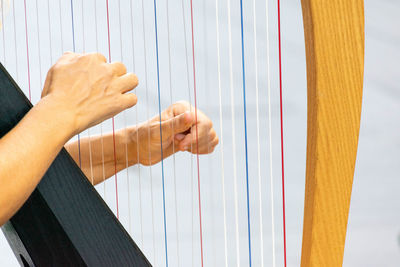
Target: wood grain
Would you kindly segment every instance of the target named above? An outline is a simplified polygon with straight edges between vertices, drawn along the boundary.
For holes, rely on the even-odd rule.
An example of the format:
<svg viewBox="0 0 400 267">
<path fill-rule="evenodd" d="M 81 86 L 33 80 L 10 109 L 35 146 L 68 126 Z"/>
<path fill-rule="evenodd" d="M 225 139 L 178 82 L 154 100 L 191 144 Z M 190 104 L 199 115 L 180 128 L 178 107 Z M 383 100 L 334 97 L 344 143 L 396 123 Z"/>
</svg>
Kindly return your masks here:
<svg viewBox="0 0 400 267">
<path fill-rule="evenodd" d="M 342 266 L 350 202 L 357 150 L 360 123 L 362 96 L 364 60 L 364 17 L 363 0 L 302 0 L 307 67 L 308 103 L 307 136 L 307 156 L 305 201 L 301 266 Z"/>
</svg>

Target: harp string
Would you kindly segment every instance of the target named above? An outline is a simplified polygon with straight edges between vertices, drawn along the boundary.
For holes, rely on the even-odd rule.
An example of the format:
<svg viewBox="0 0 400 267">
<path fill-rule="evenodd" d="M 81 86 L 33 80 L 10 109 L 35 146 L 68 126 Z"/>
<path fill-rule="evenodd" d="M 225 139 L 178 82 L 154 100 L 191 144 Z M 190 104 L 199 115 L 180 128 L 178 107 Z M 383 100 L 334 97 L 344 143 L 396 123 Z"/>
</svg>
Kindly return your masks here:
<svg viewBox="0 0 400 267">
<path fill-rule="evenodd" d="M 186 15 L 184 3 L 185 0 L 181 0 L 182 21 L 183 27 L 184 42 L 185 58 L 186 75 L 187 79 L 188 97 L 189 103 L 190 103 L 192 99 L 190 78 L 189 55 L 187 44 L 187 40 Z M 191 198 L 191 244 L 192 262 L 192 266 L 194 266 L 194 208 L 193 210 L 194 202 L 194 197 L 193 186 L 194 176 L 193 159 L 193 155 L 191 152 L 190 157 L 190 176 Z M 191 141 L 190 148 L 191 146 L 191 151 L 193 150 L 193 146 Z M 192 105 L 190 104 L 190 111 L 192 114 Z"/>
<path fill-rule="evenodd" d="M 222 194 L 223 213 L 224 245 L 224 257 L 225 267 L 228 267 L 228 255 L 227 234 L 226 211 L 226 203 L 225 184 L 225 180 L 224 157 L 224 148 L 223 125 L 222 99 L 221 75 L 221 67 L 220 44 L 219 21 L 219 0 L 215 0 L 215 6 L 216 14 L 215 12 L 216 20 L 216 37 L 217 59 L 217 64 L 218 84 L 219 106 L 219 116 L 220 138 L 220 142 L 221 172 Z"/>
<path fill-rule="evenodd" d="M 4 21 L 4 0 L 1 0 L 1 23 L 3 42 L 3 54 L 4 64 L 6 64 L 6 59 L 5 42 L 5 38 Z"/>
<path fill-rule="evenodd" d="M 268 125 L 269 147 L 269 160 L 270 174 L 269 172 L 270 178 L 270 198 L 271 220 L 271 231 L 272 263 L 272 267 L 276 267 L 275 242 L 275 223 L 274 200 L 274 191 L 273 168 L 273 160 L 272 137 L 272 123 L 271 100 L 271 90 L 270 67 L 270 61 L 269 28 L 269 2 L 270 1 L 266 0 L 266 11 L 265 9 L 266 17 L 266 42 L 267 62 L 266 60 L 267 68 L 267 80 L 268 116 Z"/>
<path fill-rule="evenodd" d="M 106 181 L 105 172 L 105 166 L 104 151 L 104 147 L 103 128 L 103 123 L 100 123 L 99 127 L 100 129 L 100 135 L 101 147 L 102 165 L 103 185 L 103 196 L 105 200 L 106 198 L 106 186 L 105 179 Z M 98 28 L 97 11 L 97 7 L 96 0 L 94 0 L 94 7 L 95 31 L 95 39 L 96 51 L 99 51 L 98 42 Z"/>
<path fill-rule="evenodd" d="M 125 152 L 125 163 L 126 179 L 127 185 L 128 191 L 127 189 L 128 207 L 128 228 L 130 234 L 131 232 L 131 206 L 130 189 L 130 185 L 129 172 L 128 168 L 129 166 L 128 147 L 128 143 L 129 142 L 125 141 L 125 148 L 124 146 Z M 118 0 L 118 23 L 119 27 L 120 45 L 120 56 L 121 62 L 124 62 L 123 47 L 122 39 L 121 18 L 121 2 L 122 1 Z M 125 110 L 123 111 L 124 123 L 124 127 L 125 137 L 123 138 L 127 139 L 128 137 L 127 124 L 127 111 Z"/>
<path fill-rule="evenodd" d="M 91 183 L 94 184 L 93 170 L 92 155 L 91 136 L 91 128 L 88 128 L 87 130 L 87 134 L 89 150 L 89 159 L 90 171 L 90 175 Z M 82 48 L 84 54 L 86 50 L 85 43 L 85 33 L 84 14 L 84 1 L 82 0 L 81 3 L 82 7 L 81 8 L 81 12 L 82 30 Z"/>
<path fill-rule="evenodd" d="M 248 154 L 247 131 L 247 120 L 246 97 L 246 87 L 245 64 L 244 42 L 243 17 L 243 4 L 242 0 L 240 0 L 240 11 L 241 33 L 241 42 L 242 72 L 243 102 L 244 124 L 245 142 L 246 174 L 246 187 L 247 205 L 247 209 L 248 241 L 249 259 L 249 263 L 250 267 L 251 267 L 252 263 L 251 246 L 251 228 L 250 215 L 249 192 L 249 186 L 248 163 Z"/>
<path fill-rule="evenodd" d="M 62 54 L 64 50 L 63 43 L 63 37 L 62 22 L 62 15 L 61 0 L 59 0 L 59 15 L 60 31 L 60 42 L 61 48 L 61 52 Z"/>
<path fill-rule="evenodd" d="M 200 239 L 201 261 L 201 265 L 202 267 L 204 262 L 203 259 L 203 247 L 202 224 L 201 201 L 200 175 L 199 153 L 198 134 L 198 126 L 197 128 L 198 120 L 197 108 L 196 73 L 195 49 L 194 36 L 194 26 L 193 5 L 193 1 L 191 0 L 190 1 L 191 26 L 192 55 L 193 71 L 193 89 L 194 93 L 195 115 L 195 121 L 196 149 L 197 172 L 198 196 L 198 200 L 199 222 L 199 231 Z"/>
<path fill-rule="evenodd" d="M 150 120 L 149 108 L 150 104 L 149 99 L 149 91 L 147 65 L 147 51 L 146 38 L 145 23 L 145 19 L 144 0 L 141 0 L 142 10 L 142 24 L 143 36 L 144 58 L 145 83 L 146 93 L 146 115 L 148 120 Z M 151 165 L 147 168 L 149 168 L 150 182 L 151 204 L 151 211 L 152 233 L 153 256 L 153 262 L 156 266 L 156 255 L 155 236 L 154 213 L 154 205 L 153 186 L 153 182 L 152 167 Z M 149 157 L 148 159 L 150 163 L 151 161 L 151 157 L 150 142 L 148 147 L 149 153 Z M 150 127 L 148 127 L 148 131 L 147 132 L 149 141 L 150 139 Z"/>
<path fill-rule="evenodd" d="M 138 173 L 138 181 L 139 201 L 139 208 L 140 224 L 140 228 L 141 244 L 143 247 L 143 235 L 142 206 L 142 202 L 141 181 L 141 171 L 139 159 L 139 146 L 137 146 L 137 159 L 138 161 L 136 165 L 137 165 Z M 128 1 L 130 2 L 131 26 L 131 32 L 132 52 L 132 60 L 133 72 L 135 72 L 136 68 L 135 58 L 135 54 L 134 33 L 134 25 L 133 16 L 134 18 L 133 12 L 132 1 Z M 140 124 L 139 123 L 138 118 L 138 110 L 136 107 L 135 112 L 135 117 L 136 125 Z M 139 137 L 139 133 L 140 132 L 136 131 L 136 138 L 138 141 Z"/>
<path fill-rule="evenodd" d="M 279 56 L 279 85 L 280 91 L 279 89 L 280 95 L 280 121 L 281 143 L 281 156 L 282 178 L 282 208 L 283 230 L 284 253 L 284 263 L 285 267 L 287 266 L 287 262 L 286 239 L 286 233 L 285 198 L 285 191 L 284 158 L 284 144 L 283 121 L 283 97 L 282 74 L 282 54 L 281 43 L 282 45 L 281 36 L 281 19 L 280 4 L 280 0 L 277 0 L 278 30 L 278 34 Z"/>
<path fill-rule="evenodd" d="M 28 31 L 27 19 L 26 6 L 26 0 L 24 0 L 24 13 L 25 27 L 25 31 L 26 49 L 27 69 L 28 86 L 29 96 L 29 100 L 32 101 L 31 82 L 30 75 L 30 71 L 29 54 L 29 50 Z"/>
<path fill-rule="evenodd" d="M 159 122 L 160 136 L 160 148 L 161 158 L 162 180 L 162 186 L 163 208 L 164 231 L 164 242 L 165 248 L 166 266 L 168 267 L 168 254 L 167 233 L 166 216 L 165 193 L 165 188 L 164 169 L 163 148 L 162 127 L 161 122 L 162 124 L 161 111 L 161 100 L 160 83 L 159 60 L 158 36 L 157 15 L 157 5 L 156 0 L 154 0 L 153 4 L 154 6 L 154 12 L 155 34 L 156 56 L 157 81 L 158 97 Z"/>
<path fill-rule="evenodd" d="M 115 175 L 114 173 L 115 181 L 116 209 L 117 214 L 117 218 L 119 219 L 118 190 L 117 166 L 116 152 L 115 133 L 115 119 L 113 116 L 112 120 L 112 124 L 113 142 L 114 165 L 114 169 Z M 107 29 L 108 45 L 108 59 L 110 63 L 112 62 L 111 55 L 111 49 L 110 30 L 109 7 L 109 2 L 110 1 L 106 0 Z"/>
<path fill-rule="evenodd" d="M 47 7 L 48 27 L 49 41 L 50 63 L 51 65 L 53 61 L 52 54 L 52 43 L 51 32 L 50 21 L 51 23 L 50 16 L 50 6 L 49 1 L 51 0 L 47 0 Z"/>
<path fill-rule="evenodd" d="M 15 58 L 16 74 L 16 78 L 18 82 L 19 80 L 18 61 L 17 41 L 16 28 L 15 10 L 15 5 L 13 0 L 12 2 L 13 8 L 12 6 L 13 12 L 13 26 L 14 40 Z"/>
<path fill-rule="evenodd" d="M 217 43 L 218 79 L 219 108 L 220 126 L 220 143 L 221 149 L 220 153 L 221 161 L 221 179 L 223 187 L 222 192 L 224 215 L 224 252 L 225 264 L 227 267 L 228 257 L 227 235 L 226 222 L 226 207 L 225 184 L 225 180 L 224 159 L 225 155 L 223 150 L 224 146 L 223 125 L 222 120 L 223 116 L 222 103 L 221 72 L 220 46 L 218 6 L 220 1 L 216 0 L 215 5 L 216 5 Z M 259 78 L 257 57 L 258 59 L 256 15 L 256 4 L 253 0 L 254 46 L 255 73 L 256 91 L 256 107 L 257 137 L 258 149 L 257 153 L 258 165 L 257 164 L 258 172 L 259 198 L 260 232 L 261 248 L 260 246 L 261 256 L 261 264 L 264 265 L 264 248 L 263 231 L 264 233 L 263 225 L 262 210 L 261 185 L 260 148 L 260 143 L 259 98 Z M 274 234 L 275 228 L 274 224 L 273 181 L 272 156 L 272 141 L 271 96 L 269 50 L 268 14 L 268 1 L 266 1 L 267 44 L 267 59 L 268 115 L 268 123 L 270 154 L 270 171 L 271 223 L 272 235 L 271 239 L 272 247 L 272 266 L 275 266 L 275 239 Z M 285 213 L 285 200 L 284 177 L 284 156 L 283 152 L 284 147 L 283 138 L 283 105 L 282 66 L 281 35 L 280 14 L 278 13 L 279 46 L 279 51 L 280 107 L 281 133 L 281 149 L 282 177 L 283 219 L 284 261 L 286 265 L 286 236 Z M 171 105 L 173 99 L 172 84 L 173 86 L 172 77 L 171 47 L 170 32 L 169 3 L 167 2 L 168 57 L 169 75 L 170 97 Z M 26 0 L 24 0 L 25 28 L 26 50 L 26 56 L 28 71 L 29 97 L 31 100 L 30 71 L 29 73 L 30 62 L 29 47 L 28 29 L 29 31 L 26 13 Z M 243 28 L 243 10 L 241 10 L 242 57 L 243 77 L 243 87 L 244 107 L 246 104 L 245 80 L 244 63 L 245 58 L 244 53 L 244 41 L 245 43 Z M 200 178 L 199 163 L 197 158 L 198 185 L 199 201 L 200 235 L 201 257 L 203 262 L 203 247 L 201 217 Z M 175 209 L 176 227 L 178 230 L 178 212 L 176 182 L 176 167 L 175 156 L 173 156 L 174 176 L 174 199 Z M 166 203 L 165 201 L 166 193 L 164 190 L 163 195 L 164 221 L 164 236 L 166 252 L 166 263 L 168 266 L 167 237 L 166 215 L 165 207 Z M 123 52 L 121 21 L 121 4 L 119 0 L 119 20 L 121 59 L 123 59 Z M 193 78 L 195 106 L 197 109 L 196 86 L 196 70 L 195 61 L 193 57 Z M 195 49 L 193 27 L 193 8 L 191 4 L 192 48 L 192 56 L 194 57 Z M 107 9 L 107 23 L 108 31 L 109 59 L 111 62 L 110 34 L 109 15 Z M 91 178 L 93 182 L 93 172 L 90 138 L 90 128 L 88 131 L 91 174 Z M 84 13 L 82 0 L 82 17 L 83 39 L 83 52 L 85 52 L 85 30 L 83 14 Z M 154 258 L 156 256 L 154 241 L 155 234 L 154 229 L 154 208 L 152 203 L 153 243 Z M 247 196 L 248 220 L 250 220 L 249 191 L 248 176 L 247 179 Z M 177 230 L 176 236 L 177 242 L 177 250 L 178 266 L 180 263 L 179 234 Z M 251 256 L 250 221 L 248 221 L 249 243 L 249 262 L 251 265 Z M 142 202 L 140 204 L 141 232 L 141 238 L 143 244 Z M 140 175 L 140 166 L 138 163 L 139 177 L 139 194 L 140 202 L 142 201 Z M 76 27 L 74 20 L 72 1 L 71 2 L 71 12 L 72 28 Z M 63 48 L 63 37 L 61 13 L 60 12 L 61 41 L 61 48 Z M 49 25 L 50 58 L 52 53 L 52 45 L 51 30 Z M 161 105 L 160 94 L 161 88 L 159 87 L 158 96 L 160 119 L 161 121 Z M 117 217 L 118 215 L 118 206 L 117 177 L 115 172 L 116 187 Z M 97 20 L 96 1 L 95 4 L 96 36 L 96 47 L 98 46 L 97 42 Z M 231 105 L 232 124 L 234 129 L 234 105 Z M 125 146 L 126 167 L 128 167 L 129 161 L 127 150 Z M 155 27 L 157 27 L 156 1 L 154 1 L 155 15 Z M 3 34 L 3 43 L 5 43 L 4 32 L 4 16 L 2 8 Z M 114 164 L 116 169 L 115 140 L 114 135 Z M 182 1 L 183 21 L 185 26 L 184 3 Z M 232 47 L 230 42 L 230 64 L 232 64 Z M 234 163 L 234 169 L 236 169 L 236 153 L 233 153 Z M 127 128 L 127 121 L 126 114 L 124 114 L 125 131 Z M 103 166 L 103 178 L 105 178 L 104 167 L 104 153 L 102 161 Z M 240 253 L 237 253 L 237 264 L 240 264 Z M 237 235 L 237 251 L 239 248 L 239 232 Z M 132 22 L 132 45 L 134 45 L 133 38 L 134 30 Z M 14 38 L 16 44 L 16 28 L 14 24 Z M 231 26 L 229 21 L 229 36 L 231 39 Z M 4 60 L 6 56 L 5 45 L 3 45 Z M 160 86 L 159 81 L 159 69 L 157 69 L 158 86 Z M 13 1 L 13 8 L 14 22 L 15 24 L 15 10 Z M 72 36 L 74 49 L 75 51 L 75 36 Z M 131 18 L 133 23 L 132 1 L 130 6 L 132 15 Z M 127 181 L 129 189 L 129 174 L 127 170 Z M 38 4 L 36 0 L 36 13 L 38 13 Z M 129 213 L 129 227 L 131 227 L 131 219 Z M 128 206 L 130 202 L 129 190 L 128 192 Z M 229 9 L 228 20 L 232 17 Z M 39 23 L 37 19 L 36 24 L 39 32 Z M 186 40 L 185 36 L 185 51 L 187 55 Z M 187 76 L 188 83 L 190 83 L 189 72 Z M 138 121 L 138 113 L 136 109 L 136 121 Z M 231 89 L 234 86 L 231 76 Z M 39 47 L 39 66 L 41 56 Z M 50 13 L 49 0 L 48 3 L 48 11 Z M 280 11 L 279 0 L 278 2 L 278 11 Z M 47 15 L 50 24 L 50 14 Z M 164 177 L 164 166 L 162 166 L 163 175 Z M 144 7 L 142 3 L 143 13 L 144 17 Z M 146 73 L 146 87 L 147 85 L 147 75 Z M 198 140 L 196 140 L 196 146 L 198 146 Z M 1 0 L 1 4 L 3 5 L 4 0 Z M 73 35 L 75 35 L 75 30 L 73 29 Z M 158 43 L 156 47 L 158 54 Z M 188 61 L 186 56 L 186 62 L 188 66 Z M 231 65 L 229 69 L 233 72 Z M 231 100 L 233 103 L 233 92 Z M 61 0 L 60 2 L 60 10 L 61 12 Z M 135 66 L 134 60 L 133 58 L 133 66 Z M 18 66 L 16 66 L 17 71 L 18 76 Z M 79 148 L 79 157 L 81 157 L 80 152 Z M 188 88 L 190 94 L 190 85 Z M 236 170 L 233 175 L 236 176 Z M 235 201 L 237 203 L 237 194 Z M 107 2 L 107 8 L 108 10 L 108 0 Z M 233 136 L 233 144 L 235 140 Z M 248 170 L 246 165 L 246 167 L 246 173 Z M 142 28 L 145 28 L 144 23 Z M 184 30 L 185 34 L 186 37 L 186 30 Z M 188 98 L 191 99 L 191 94 Z M 38 32 L 38 39 L 40 37 Z M 234 130 L 232 133 L 234 137 Z M 146 58 L 146 52 L 144 57 Z M 145 31 L 143 31 L 145 36 Z M 244 118 L 246 119 L 246 114 Z M 192 146 L 192 151 L 194 150 Z M 151 154 L 150 161 L 151 163 Z M 196 118 L 197 121 L 197 113 Z M 105 189 L 104 194 L 105 197 Z"/>
<path fill-rule="evenodd" d="M 40 31 L 39 24 L 38 7 L 38 2 L 37 0 L 35 1 L 36 17 L 36 23 L 37 31 L 38 49 L 38 56 L 39 74 L 39 79 L 40 83 L 39 84 L 41 89 L 43 84 L 42 81 L 42 72 L 41 55 L 41 51 L 40 46 L 41 48 L 40 41 Z M 3 32 L 4 34 L 4 31 Z"/>
<path fill-rule="evenodd" d="M 208 22 L 207 18 L 208 14 L 206 10 L 207 10 L 207 1 L 202 1 L 202 15 L 203 29 L 202 46 L 204 46 L 203 53 L 204 60 L 203 73 L 204 89 L 203 89 L 206 94 L 212 95 L 214 92 L 210 90 L 210 77 L 207 72 L 209 68 L 209 52 L 207 40 L 208 40 Z M 208 155 L 207 160 L 207 168 L 208 172 L 206 177 L 207 177 L 210 184 L 208 194 L 210 196 L 208 202 L 212 204 L 208 206 L 211 219 L 211 225 L 208 229 L 209 234 L 204 237 L 210 236 L 215 237 L 215 219 L 214 194 L 215 196 L 214 188 L 214 184 L 212 162 L 212 157 Z M 216 242 L 211 242 L 211 251 L 212 265 L 215 266 L 216 264 Z M 205 103 L 204 110 L 206 110 L 212 106 L 206 100 Z M 210 148 L 211 147 L 207 146 L 207 154 L 210 154 Z M 208 143 L 211 141 L 209 135 L 207 138 Z M 203 224 L 207 226 L 207 223 Z M 206 243 L 207 239 L 205 237 Z M 207 232 L 207 230 L 204 231 Z"/>
<path fill-rule="evenodd" d="M 257 1 L 253 0 L 253 24 L 254 46 L 254 51 L 255 73 L 255 83 L 256 105 L 256 128 L 257 150 L 257 163 L 258 185 L 259 207 L 259 220 L 260 242 L 260 253 L 261 267 L 265 266 L 264 265 L 264 250 L 263 229 L 262 194 L 261 170 L 260 153 L 261 155 L 260 148 L 261 148 L 260 143 L 260 130 L 259 107 L 259 88 L 258 67 L 258 63 L 257 40 L 257 28 L 256 24 L 257 20 L 256 11 L 256 2 Z"/>
<path fill-rule="evenodd" d="M 175 145 L 175 135 L 174 134 L 172 138 L 172 142 L 173 176 L 173 182 L 174 186 L 173 190 L 174 195 L 175 217 L 176 238 L 177 260 L 177 266 L 180 267 L 179 238 L 179 227 L 178 214 L 177 193 L 176 172 L 176 168 Z M 168 48 L 168 56 L 169 78 L 169 85 L 170 101 L 170 105 L 174 104 L 173 103 L 172 82 L 172 66 L 171 51 L 170 28 L 169 5 L 169 0 L 167 0 L 166 3 L 167 30 Z M 172 132 L 175 133 L 174 128 L 174 124 L 172 124 Z"/>
<path fill-rule="evenodd" d="M 232 155 L 233 165 L 232 163 L 233 171 L 234 198 L 235 214 L 235 232 L 236 254 L 236 266 L 239 267 L 240 265 L 240 250 L 239 225 L 238 202 L 237 177 L 237 170 L 236 151 L 235 116 L 235 98 L 233 78 L 233 67 L 232 36 L 231 15 L 231 11 L 230 0 L 227 0 L 228 24 L 228 39 L 229 61 L 229 76 L 231 107 L 231 121 L 232 143 Z"/>
<path fill-rule="evenodd" d="M 70 1 L 71 17 L 72 36 L 73 51 L 74 53 L 76 52 L 75 33 L 75 22 L 74 13 L 73 0 Z M 82 167 L 81 156 L 80 138 L 80 134 L 78 134 L 78 151 L 79 165 L 80 169 Z M 40 64 L 40 48 L 39 49 L 39 66 Z M 39 35 L 39 27 L 38 29 L 38 37 Z M 40 84 L 42 83 L 40 79 Z M 36 3 L 37 5 L 37 0 Z M 40 43 L 39 46 L 40 47 Z"/>
</svg>

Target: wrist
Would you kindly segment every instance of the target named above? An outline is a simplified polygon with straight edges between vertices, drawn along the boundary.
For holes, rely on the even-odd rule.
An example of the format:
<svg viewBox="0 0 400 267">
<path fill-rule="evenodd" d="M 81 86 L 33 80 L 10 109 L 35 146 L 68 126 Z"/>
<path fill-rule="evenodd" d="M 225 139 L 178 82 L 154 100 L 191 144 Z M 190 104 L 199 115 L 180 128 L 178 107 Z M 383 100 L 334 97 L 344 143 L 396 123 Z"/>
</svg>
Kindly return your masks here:
<svg viewBox="0 0 400 267">
<path fill-rule="evenodd" d="M 58 101 L 54 96 L 48 95 L 40 100 L 37 105 L 34 106 L 33 109 L 35 113 L 39 113 L 38 117 L 42 118 L 48 128 L 53 128 L 57 132 L 56 134 L 61 137 L 64 142 L 66 142 L 76 134 L 77 134 L 75 119 L 72 113 Z"/>
<path fill-rule="evenodd" d="M 131 126 L 133 127 L 128 127 L 120 130 L 116 132 L 115 136 L 116 140 L 117 160 L 119 163 L 125 165 L 122 167 L 126 167 L 126 161 L 128 158 L 128 166 L 134 165 L 138 163 L 137 152 L 137 148 L 138 148 L 137 144 L 136 135 L 137 131 L 135 126 Z"/>
</svg>

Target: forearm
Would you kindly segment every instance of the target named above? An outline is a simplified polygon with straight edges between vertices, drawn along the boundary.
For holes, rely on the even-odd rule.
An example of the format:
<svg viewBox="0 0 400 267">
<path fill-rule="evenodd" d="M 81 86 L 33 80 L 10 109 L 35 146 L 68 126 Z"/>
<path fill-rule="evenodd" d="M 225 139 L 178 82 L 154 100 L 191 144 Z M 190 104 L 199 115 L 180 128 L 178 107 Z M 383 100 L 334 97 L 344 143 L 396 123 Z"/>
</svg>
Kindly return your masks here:
<svg viewBox="0 0 400 267">
<path fill-rule="evenodd" d="M 114 175 L 116 170 L 118 172 L 126 168 L 128 158 L 128 166 L 136 165 L 137 161 L 136 144 L 133 139 L 129 137 L 137 129 L 133 126 L 126 129 L 122 129 L 115 132 L 115 136 L 111 133 L 86 137 L 81 136 L 80 141 L 81 142 L 75 141 L 68 143 L 65 147 L 75 161 L 81 168 L 91 183 L 95 185 Z M 114 139 L 115 141 L 115 155 L 114 152 Z"/>
<path fill-rule="evenodd" d="M 4 224 L 7 220 L 11 218 L 27 199 L 33 191 L 65 143 L 73 135 L 73 122 L 68 114 L 48 98 L 44 98 L 34 107 L 27 114 L 16 127 L 0 139 L 0 225 Z"/>
</svg>

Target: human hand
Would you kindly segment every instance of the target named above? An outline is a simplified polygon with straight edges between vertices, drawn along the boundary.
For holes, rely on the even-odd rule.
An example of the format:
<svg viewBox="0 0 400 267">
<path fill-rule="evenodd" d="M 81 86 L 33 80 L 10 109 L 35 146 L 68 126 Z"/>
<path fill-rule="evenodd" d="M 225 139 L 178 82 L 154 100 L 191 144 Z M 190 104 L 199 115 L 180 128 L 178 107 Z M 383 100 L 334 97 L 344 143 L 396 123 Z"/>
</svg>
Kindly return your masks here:
<svg viewBox="0 0 400 267">
<path fill-rule="evenodd" d="M 72 135 L 76 134 L 103 121 L 136 104 L 137 98 L 135 94 L 127 93 L 136 87 L 138 83 L 137 76 L 131 73 L 126 73 L 126 68 L 122 63 L 118 62 L 108 64 L 105 57 L 99 53 L 83 54 L 79 54 L 67 52 L 52 66 L 47 75 L 42 94 L 42 98 L 48 101 L 53 101 L 57 108 L 62 110 L 63 120 L 71 122 L 71 127 Z"/>
<path fill-rule="evenodd" d="M 197 122 L 196 124 L 195 111 L 187 102 L 181 101 L 172 105 L 161 114 L 161 136 L 160 133 L 160 120 L 158 115 L 149 121 L 139 125 L 131 135 L 137 145 L 139 157 L 139 163 L 146 165 L 152 165 L 161 161 L 161 145 L 162 143 L 163 159 L 178 151 L 188 151 L 195 154 L 207 154 L 213 152 L 219 141 L 216 133 L 212 126 L 211 120 L 201 111 L 197 109 Z M 198 132 L 198 138 L 195 136 Z M 198 140 L 198 146 L 196 143 Z"/>
</svg>

